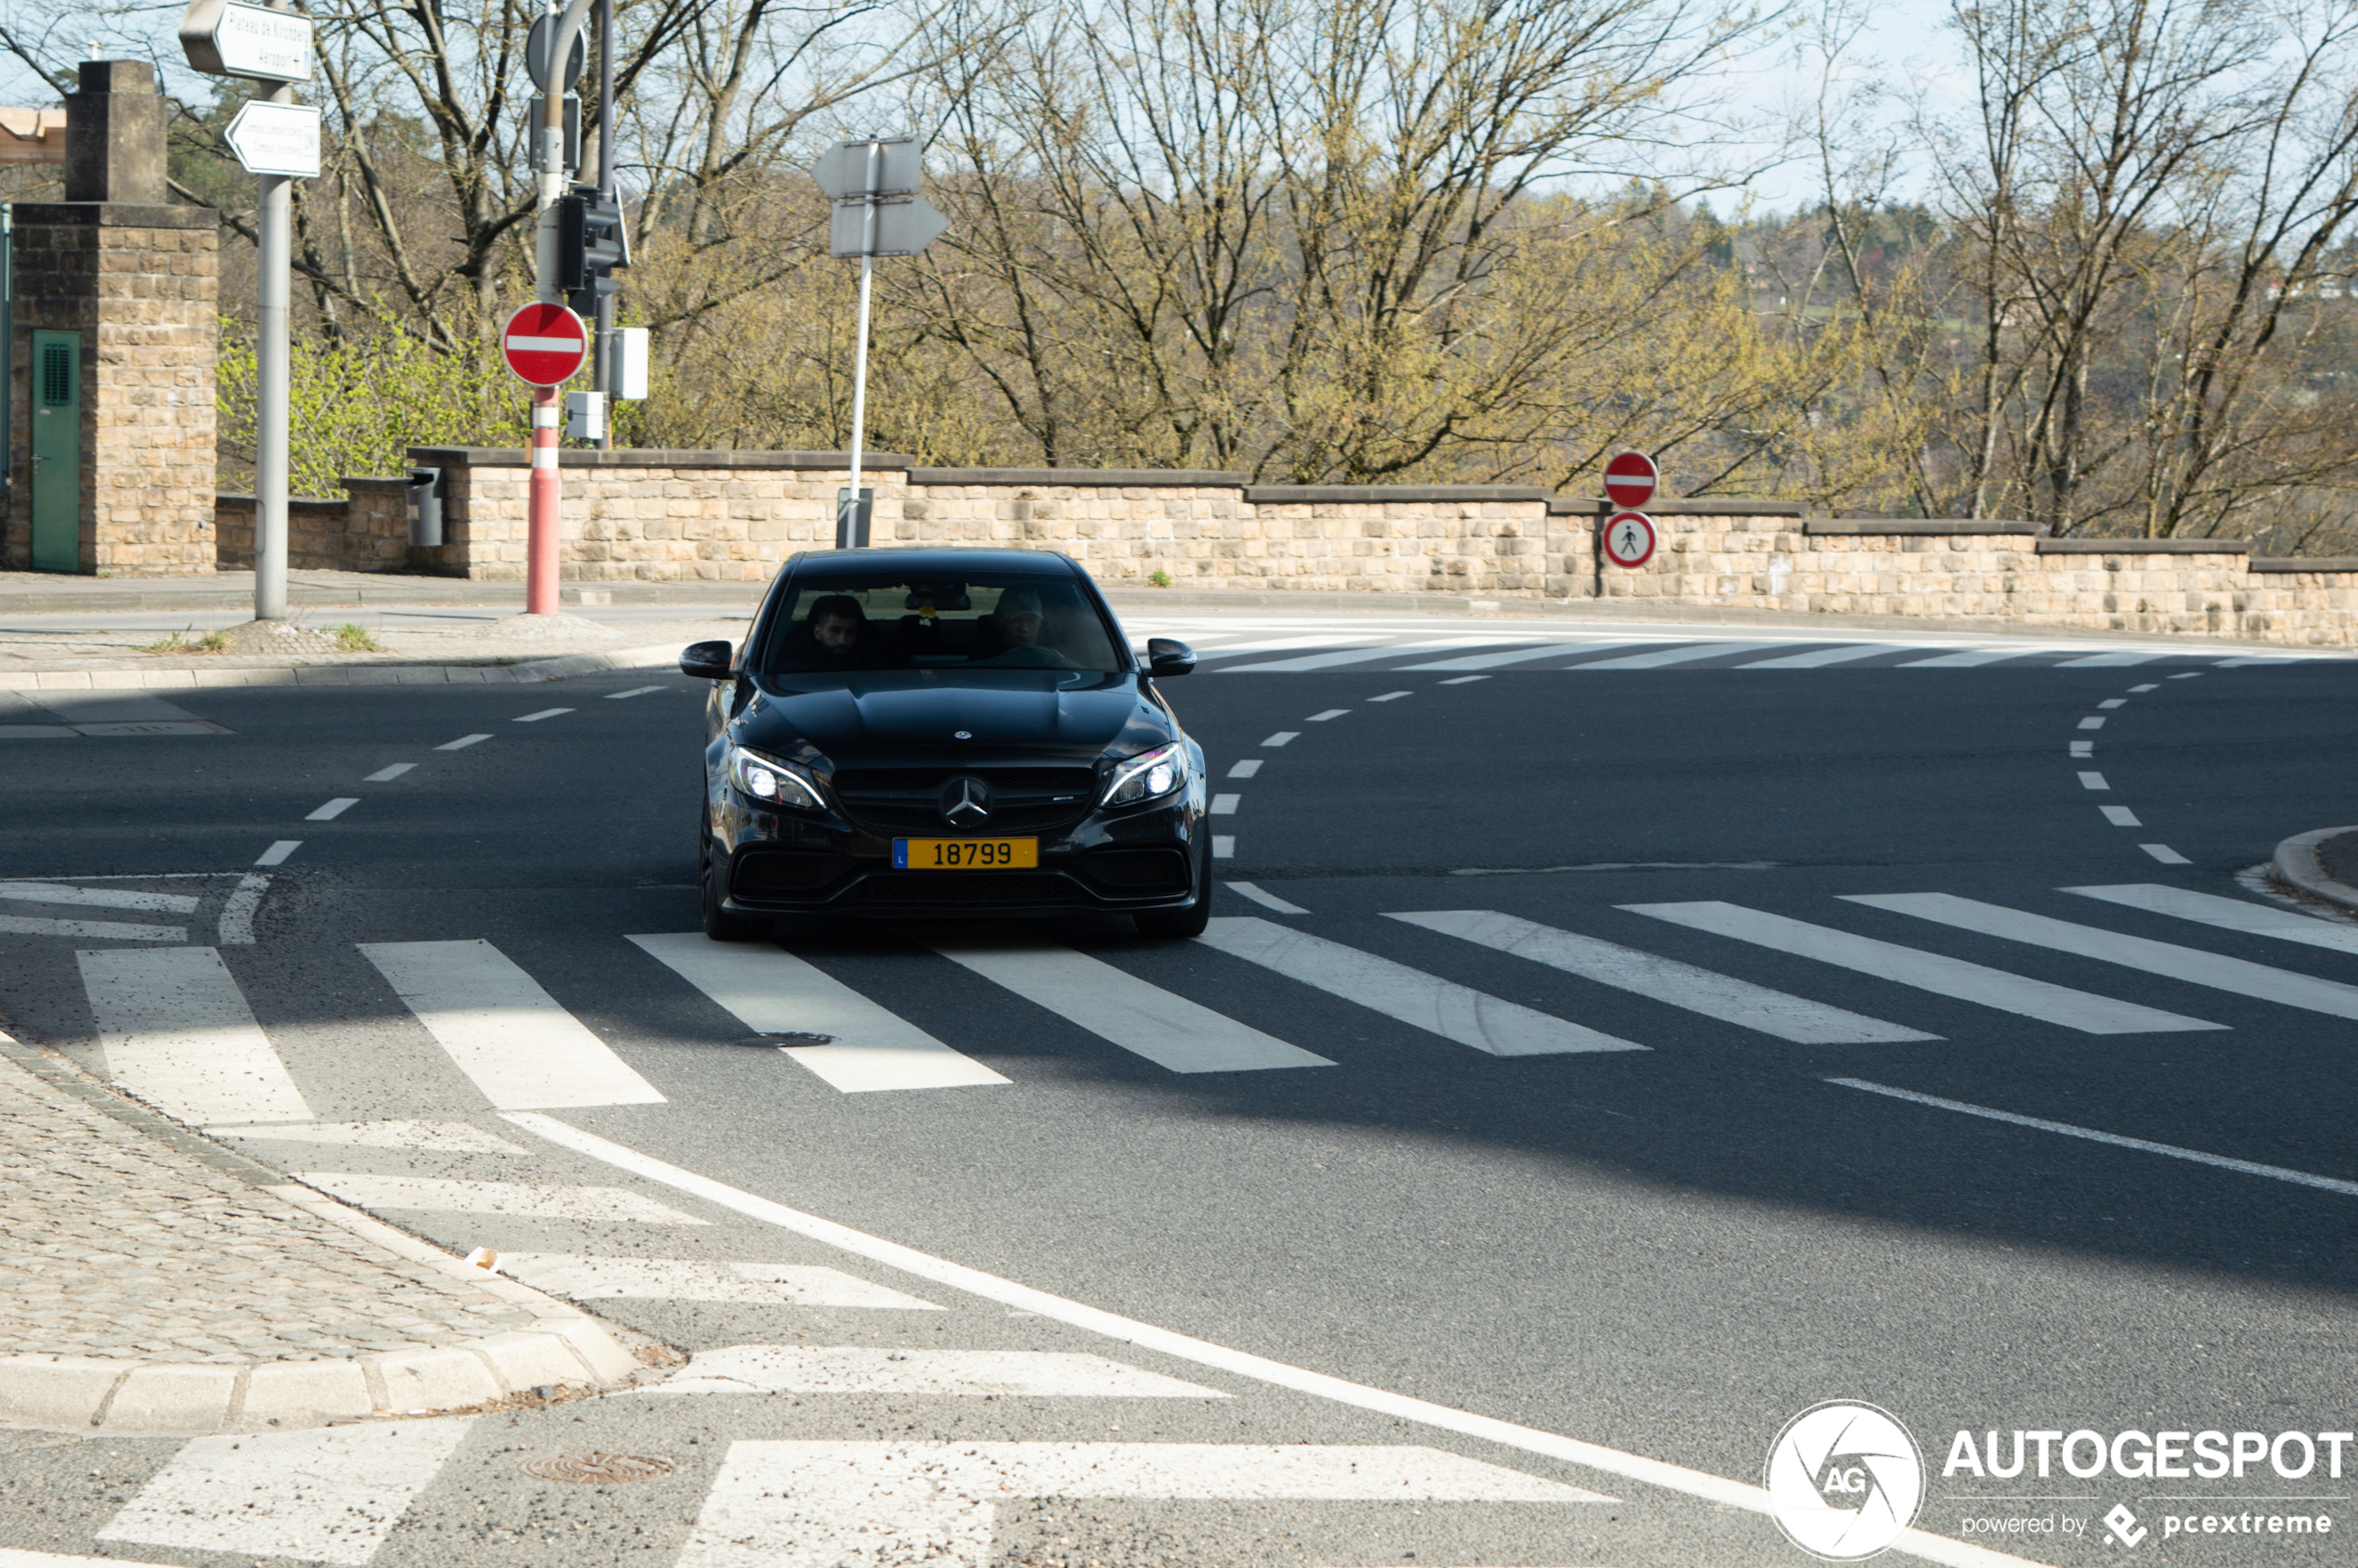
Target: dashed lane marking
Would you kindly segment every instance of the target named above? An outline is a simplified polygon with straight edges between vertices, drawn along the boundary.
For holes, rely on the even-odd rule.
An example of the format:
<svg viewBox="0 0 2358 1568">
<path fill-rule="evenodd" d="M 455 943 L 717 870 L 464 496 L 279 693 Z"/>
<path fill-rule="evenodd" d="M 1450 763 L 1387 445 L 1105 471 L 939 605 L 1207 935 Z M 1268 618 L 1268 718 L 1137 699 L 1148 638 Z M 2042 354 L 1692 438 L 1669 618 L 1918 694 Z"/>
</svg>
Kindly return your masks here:
<svg viewBox="0 0 2358 1568">
<path fill-rule="evenodd" d="M 1350 710 L 1346 708 L 1331 708 L 1308 716 L 1307 721 L 1315 722 L 1324 722 L 1346 715 Z"/>
<path fill-rule="evenodd" d="M 308 813 L 304 820 L 324 822 L 335 819 L 359 802 L 359 797 L 337 797 L 330 800 Z"/>
<path fill-rule="evenodd" d="M 2175 865 L 2192 864 L 2191 861 L 2166 845 L 2155 843 L 2142 844 L 2138 847 L 2160 863 Z"/>
<path fill-rule="evenodd" d="M 1261 744 L 1263 747 L 1270 748 L 1282 747 L 1300 736 L 1301 732 L 1280 731 L 1265 738 Z"/>
<path fill-rule="evenodd" d="M 435 747 L 439 751 L 454 751 L 465 748 L 494 738 L 492 734 L 480 732 L 466 735 Z"/>
<path fill-rule="evenodd" d="M 1236 836 L 1231 835 L 1214 835 L 1212 838 L 1212 851 L 1214 860 L 1223 860 L 1233 859 L 1235 855 Z"/>
<path fill-rule="evenodd" d="M 2106 722 L 2105 718 L 2101 716 L 2089 716 L 2079 720 L 2077 728 L 2087 731 L 2094 731 L 2103 729 Z"/>
<path fill-rule="evenodd" d="M 1213 796 L 1210 804 L 1209 814 L 1217 815 L 1233 815 L 1237 811 L 1242 796 L 1236 793 L 1220 793 Z"/>
<path fill-rule="evenodd" d="M 1486 675 L 1467 675 L 1442 680 L 1439 684 L 1445 686 L 1460 685 L 1491 679 Z"/>
<path fill-rule="evenodd" d="M 667 687 L 660 685 L 647 685 L 622 691 L 606 693 L 605 700 L 622 700 L 666 690 Z"/>
<path fill-rule="evenodd" d="M 2117 697 L 2102 700 L 2096 705 L 2100 709 L 2110 710 L 2118 709 L 2127 705 L 2127 699 Z"/>
<path fill-rule="evenodd" d="M 413 770 L 417 765 L 408 761 L 390 765 L 366 777 L 363 782 L 377 783 L 390 782 Z"/>
<path fill-rule="evenodd" d="M 2077 777 L 2084 789 L 2092 791 L 2108 791 L 2110 787 L 2101 771 L 2082 771 L 2078 772 Z"/>
<path fill-rule="evenodd" d="M 511 721 L 519 723 L 534 723 L 574 712 L 573 707 L 555 707 L 537 711 L 527 715 L 518 717 Z"/>
<path fill-rule="evenodd" d="M 2074 758 L 2087 758 L 2093 755 L 2093 742 L 2075 739 L 2069 743 L 2069 756 Z"/>
<path fill-rule="evenodd" d="M 225 901 L 217 919 L 218 940 L 222 945 L 252 946 L 255 940 L 253 924 L 271 881 L 269 876 L 250 872 L 242 876 Z"/>
<path fill-rule="evenodd" d="M 1412 691 L 1397 690 L 1367 698 L 1368 703 L 1388 703 L 1413 694 Z"/>
<path fill-rule="evenodd" d="M 2110 804 L 2101 806 L 2099 810 L 2110 824 L 2118 827 L 2138 827 L 2143 825 L 2131 809 L 2120 805 Z"/>
<path fill-rule="evenodd" d="M 1250 779 L 1257 775 L 1263 765 L 1263 758 L 1250 758 L 1237 761 L 1232 765 L 1226 776 L 1231 779 Z"/>
<path fill-rule="evenodd" d="M 274 866 L 283 863 L 301 845 L 303 841 L 282 840 L 275 842 L 259 856 L 253 863 L 257 866 Z"/>
</svg>

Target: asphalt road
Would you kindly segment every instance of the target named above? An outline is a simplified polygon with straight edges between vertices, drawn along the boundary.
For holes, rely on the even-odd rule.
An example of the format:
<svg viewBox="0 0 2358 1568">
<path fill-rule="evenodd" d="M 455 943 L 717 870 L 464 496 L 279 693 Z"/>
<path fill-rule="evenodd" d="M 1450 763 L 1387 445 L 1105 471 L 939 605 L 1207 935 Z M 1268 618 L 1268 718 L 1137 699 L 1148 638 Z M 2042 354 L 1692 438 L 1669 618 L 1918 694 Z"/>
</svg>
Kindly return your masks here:
<svg viewBox="0 0 2358 1568">
<path fill-rule="evenodd" d="M 1177 1073 L 934 949 L 977 933 L 858 927 L 783 936 L 786 950 L 1009 1082 L 846 1095 L 627 939 L 693 930 L 700 693 L 661 671 L 530 687 L 198 690 L 170 699 L 228 734 L 0 741 L 9 877 L 202 888 L 194 941 L 266 846 L 294 839 L 229 967 L 319 1121 L 445 1120 L 495 1133 L 510 1156 L 240 1139 L 243 1151 L 293 1173 L 614 1186 L 677 1206 L 705 1227 L 462 1212 L 356 1197 L 372 1211 L 455 1249 L 829 1266 L 949 1308 L 939 1315 L 650 1298 L 594 1301 L 596 1311 L 694 1354 L 745 1344 L 926 1345 L 1101 1354 L 1231 1398 L 620 1397 L 476 1430 L 368 1562 L 718 1563 L 691 1525 L 732 1442 L 1416 1445 L 1615 1500 L 1225 1500 L 1153 1496 L 1002 1503 L 989 1562 L 1743 1565 L 1807 1562 L 1757 1515 L 1630 1477 L 1010 1310 L 615 1166 L 496 1114 L 356 945 L 486 940 L 664 1096 L 546 1111 L 562 1126 L 810 1216 L 1223 1349 L 1754 1485 L 1784 1422 L 1821 1400 L 1871 1401 L 1908 1426 L 1928 1466 L 1923 1529 L 1957 1538 L 1970 1521 L 2060 1520 L 2056 1533 L 1971 1536 L 2028 1562 L 2348 1562 L 2358 1448 L 2296 1478 L 2259 1462 L 2221 1480 L 1942 1474 L 1957 1432 L 2349 1432 L 2355 1424 L 2357 925 L 2302 915 L 2237 878 L 2287 835 L 2348 820 L 2358 662 L 1899 665 L 1739 669 L 1757 653 L 1648 669 L 1499 666 L 1477 679 L 1402 666 L 1195 675 L 1171 690 L 1233 810 L 1222 943 L 1143 942 L 1108 920 L 1040 932 L 1115 993 L 1125 976 L 1330 1061 L 1331 1067 Z M 99 1531 L 177 1451 L 168 1440 L 21 1447 L 0 1436 L 0 1546 L 204 1566 L 250 1557 Z M 1630 991 L 1395 915 L 1476 910 L 1598 940 L 1751 984 L 1742 1005 L 1853 1014 L 1879 1040 L 1812 1043 L 1695 1008 L 1691 970 Z M 68 938 L 0 936 L 0 1004 L 18 1034 L 107 1069 Z M 1330 991 L 1310 982 L 1328 948 L 1240 956 L 1276 927 L 1465 987 L 1424 996 L 1421 1026 L 1380 1008 L 1364 965 Z M 572 1491 L 520 1476 L 514 1456 L 569 1448 L 664 1455 L 668 1479 Z M 1951 960 L 1938 991 L 1806 955 L 1798 924 Z M 1496 1056 L 1464 1040 L 1517 1037 L 1501 1002 L 1642 1048 Z M 2333 1516 L 2325 1536 L 2163 1535 L 2165 1515 L 2262 1510 Z M 2126 903 L 2160 888 L 2312 922 L 2312 942 Z M 906 1543 L 845 1562 L 951 1562 Z"/>
</svg>

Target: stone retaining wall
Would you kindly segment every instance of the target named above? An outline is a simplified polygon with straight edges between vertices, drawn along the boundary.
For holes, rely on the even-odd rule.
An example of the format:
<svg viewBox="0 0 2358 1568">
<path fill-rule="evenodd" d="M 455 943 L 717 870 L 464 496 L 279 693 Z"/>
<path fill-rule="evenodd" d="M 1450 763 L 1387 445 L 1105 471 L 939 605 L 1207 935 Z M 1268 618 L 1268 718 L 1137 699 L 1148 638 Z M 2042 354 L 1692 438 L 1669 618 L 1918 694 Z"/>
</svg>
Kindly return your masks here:
<svg viewBox="0 0 2358 1568">
<path fill-rule="evenodd" d="M 1809 518 L 1794 503 L 1711 499 L 1659 502 L 1651 509 L 1661 544 L 1646 566 L 1628 571 L 1600 562 L 1595 542 L 1604 503 L 1518 486 L 1269 486 L 1226 472 L 926 470 L 893 454 L 872 454 L 862 474 L 875 495 L 873 540 L 882 546 L 961 545 L 1062 550 L 1110 586 L 1341 593 L 1421 592 L 1509 600 L 1600 600 L 1628 604 L 1913 617 L 1960 627 L 2005 624 L 2154 633 L 2194 633 L 2326 647 L 2358 644 L 2358 561 L 2250 561 L 2245 545 L 2217 541 L 2045 539 L 2030 523 Z M 797 551 L 833 546 L 835 495 L 849 475 L 841 453 L 564 451 L 564 578 L 574 583 L 680 580 L 764 582 Z M 348 480 L 343 522 L 297 510 L 298 564 L 433 571 L 483 579 L 522 579 L 529 469 L 521 449 L 415 448 L 412 460 L 446 473 L 445 547 L 409 551 L 398 480 Z M 224 497 L 224 564 L 234 538 L 250 552 L 250 501 L 241 535 Z"/>
</svg>

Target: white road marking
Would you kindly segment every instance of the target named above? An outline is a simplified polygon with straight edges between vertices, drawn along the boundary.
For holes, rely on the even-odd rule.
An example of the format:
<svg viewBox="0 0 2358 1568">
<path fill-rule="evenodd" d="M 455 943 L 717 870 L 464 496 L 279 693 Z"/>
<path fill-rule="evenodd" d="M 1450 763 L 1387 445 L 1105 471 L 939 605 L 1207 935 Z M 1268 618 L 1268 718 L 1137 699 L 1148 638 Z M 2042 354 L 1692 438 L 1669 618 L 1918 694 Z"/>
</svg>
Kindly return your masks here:
<svg viewBox="0 0 2358 1568">
<path fill-rule="evenodd" d="M 647 685 L 618 692 L 607 693 L 605 700 L 621 700 L 667 690 L 663 685 Z"/>
<path fill-rule="evenodd" d="M 1377 955 L 1253 917 L 1213 918 L 1200 942 L 1357 1004 L 1473 1048 L 1501 1056 L 1643 1050 L 1647 1047 L 1503 1000 Z"/>
<path fill-rule="evenodd" d="M 324 822 L 335 819 L 359 802 L 359 797 L 337 797 L 330 800 L 307 814 L 304 820 Z"/>
<path fill-rule="evenodd" d="M 627 1299 L 782 1304 L 802 1307 L 920 1311 L 943 1311 L 938 1305 L 830 1267 L 744 1262 L 699 1262 L 625 1257 L 502 1252 L 499 1260 L 501 1272 L 535 1288 L 579 1300 Z"/>
<path fill-rule="evenodd" d="M 1486 675 L 1467 675 L 1442 680 L 1439 684 L 1445 686 L 1460 685 L 1491 679 Z"/>
<path fill-rule="evenodd" d="M 2157 652 L 2131 652 L 2100 654 L 2062 661 L 2055 668 L 2119 667 L 2144 664 L 2167 655 Z"/>
<path fill-rule="evenodd" d="M 1846 895 L 1846 900 L 1977 933 L 2129 967 L 2176 980 L 2330 1016 L 2358 1020 L 2358 987 L 2191 948 L 2071 923 L 1947 894 Z"/>
<path fill-rule="evenodd" d="M 1627 641 L 1585 641 L 1569 640 L 1535 646 L 1511 649 L 1503 652 L 1480 654 L 1402 667 L 1403 671 L 1484 670 L 1551 656 L 1600 652 L 1614 648 L 1647 645 Z"/>
<path fill-rule="evenodd" d="M 2358 954 L 2358 927 L 2332 924 L 2275 906 L 2157 884 L 2070 887 L 2062 891 L 2216 927 L 2352 953 Z"/>
<path fill-rule="evenodd" d="M 1909 661 L 1897 667 L 1904 668 L 1940 667 L 1970 667 L 2029 656 L 2047 650 L 2033 648 L 2008 647 L 1970 650 Z"/>
<path fill-rule="evenodd" d="M 666 1097 L 545 991 L 530 976 L 486 940 L 360 943 L 359 948 L 456 1064 L 499 1109 L 663 1103 Z"/>
<path fill-rule="evenodd" d="M 254 941 L 253 922 L 271 882 L 270 876 L 250 873 L 243 875 L 225 901 L 217 920 L 218 940 L 222 945 L 252 945 Z"/>
<path fill-rule="evenodd" d="M 518 723 L 532 723 L 564 715 L 576 711 L 573 707 L 553 707 L 521 716 L 512 720 Z"/>
<path fill-rule="evenodd" d="M 1223 666 L 1219 673 L 1276 672 L 1300 672 L 1330 668 L 1393 656 L 1412 654 L 1430 646 L 1467 646 L 1466 640 L 1423 641 L 1350 650 L 1342 650 L 1237 666 Z"/>
<path fill-rule="evenodd" d="M 357 1207 L 535 1217 L 594 1223 L 610 1222 L 706 1226 L 712 1222 L 690 1215 L 636 1193 L 615 1187 L 523 1184 L 382 1174 L 309 1172 L 298 1173 L 297 1179 Z"/>
<path fill-rule="evenodd" d="M 210 1125 L 204 1129 L 210 1135 L 255 1140 L 368 1147 L 399 1148 L 468 1154 L 525 1155 L 528 1150 L 465 1122 L 395 1120 L 334 1123 L 313 1122 L 291 1125 Z"/>
<path fill-rule="evenodd" d="M 2176 865 L 2192 864 L 2191 861 L 2167 845 L 2148 843 L 2138 847 L 2161 863 Z"/>
<path fill-rule="evenodd" d="M 198 1437 L 185 1445 L 95 1538 L 165 1546 L 191 1553 L 231 1553 L 294 1558 L 356 1568 L 369 1562 L 412 1503 L 467 1437 L 473 1417 L 304 1431 Z"/>
<path fill-rule="evenodd" d="M 1308 716 L 1307 721 L 1323 722 L 1343 716 L 1351 710 L 1345 708 L 1332 708 Z"/>
<path fill-rule="evenodd" d="M 1909 1102 L 2107 1145 L 2156 1154 L 2358 1198 L 2358 1183 L 2317 1175 L 2295 1170 L 2224 1157 L 2171 1145 L 2106 1133 L 2054 1121 L 2008 1112 L 1854 1079 L 1831 1078 L 1828 1082 Z"/>
<path fill-rule="evenodd" d="M 189 1123 L 310 1121 L 314 1114 L 264 1033 L 237 983 L 212 947 L 83 951 L 76 955 L 110 1074 L 116 1082 Z"/>
<path fill-rule="evenodd" d="M 1374 696 L 1367 699 L 1369 703 L 1386 703 L 1403 698 L 1413 693 L 1410 690 L 1399 690 Z"/>
<path fill-rule="evenodd" d="M 2159 689 L 2158 683 L 2147 682 L 2131 686 L 2128 690 L 2132 693 L 2149 693 Z"/>
<path fill-rule="evenodd" d="M 2187 671 L 2170 675 L 2168 679 L 2175 680 L 2199 678 L 2203 671 Z"/>
<path fill-rule="evenodd" d="M 1893 644 L 1867 644 L 1837 646 L 1812 652 L 1750 662 L 1735 667 L 1750 669 L 1777 668 L 1811 668 L 1898 652 Z"/>
<path fill-rule="evenodd" d="M 1764 1517 L 1773 1512 L 1766 1489 L 1693 1469 L 1350 1381 L 1197 1339 L 1043 1291 L 797 1211 L 581 1131 L 550 1116 L 504 1112 L 504 1119 L 561 1147 L 757 1220 L 957 1290 L 1179 1359 L 1406 1422 L 1412 1422 L 1632 1480 Z M 1902 1533 L 1891 1550 L 1950 1568 L 2034 1568 L 2026 1560 L 1912 1528 Z M 778 1568 L 775 1560 L 762 1560 L 754 1568 Z"/>
<path fill-rule="evenodd" d="M 1717 656 L 1728 656 L 1786 645 L 1773 642 L 1744 641 L 1741 642 L 1707 642 L 1571 665 L 1563 667 L 1574 672 L 1627 669 L 1651 669 L 1689 663 Z"/>
<path fill-rule="evenodd" d="M 2101 771 L 2080 771 L 2077 776 L 2083 788 L 2092 791 L 2108 791 L 2110 787 Z"/>
<path fill-rule="evenodd" d="M 281 840 L 274 842 L 253 863 L 257 866 L 276 866 L 283 863 L 301 845 L 303 841 Z"/>
<path fill-rule="evenodd" d="M 1124 1049 L 1177 1073 L 1219 1072 L 1333 1066 L 1332 1062 L 1060 944 L 1014 932 L 976 937 L 928 935 L 922 940 L 953 962 Z"/>
<path fill-rule="evenodd" d="M 834 1042 L 784 1046 L 784 1054 L 842 1093 L 1003 1084 L 1010 1081 L 797 957 L 767 944 L 718 944 L 699 933 L 638 935 L 628 938 L 757 1033 L 832 1035 Z"/>
<path fill-rule="evenodd" d="M 931 1568 L 981 1568 L 991 1558 L 996 1498 L 1043 1497 L 1443 1501 L 1603 1502 L 1598 1495 L 1429 1448 L 1154 1444 L 736 1442 L 713 1484 L 675 1568 L 826 1568 L 925 1562 Z"/>
<path fill-rule="evenodd" d="M 740 1345 L 696 1353 L 686 1367 L 663 1382 L 640 1391 L 651 1394 L 758 1393 L 909 1396 L 1226 1399 L 1232 1395 L 1086 1353 L 976 1349 Z"/>
<path fill-rule="evenodd" d="M 1233 764 L 1226 776 L 1232 779 L 1248 779 L 1255 777 L 1263 765 L 1263 758 L 1250 758 L 1238 761 Z"/>
<path fill-rule="evenodd" d="M 1241 881 L 1229 881 L 1224 886 L 1255 902 L 1282 914 L 1307 914 L 1309 911 L 1264 889 L 1250 882 Z"/>
<path fill-rule="evenodd" d="M 407 762 L 402 762 L 390 765 L 366 777 L 363 782 L 376 783 L 392 781 L 413 770 L 417 764 Z"/>
<path fill-rule="evenodd" d="M 1263 747 L 1270 748 L 1282 747 L 1300 735 L 1300 732 L 1280 731 L 1267 737 L 1261 743 Z"/>
<path fill-rule="evenodd" d="M 2102 716 L 2090 716 L 2079 720 L 2077 727 L 2081 730 L 2091 731 L 2101 730 L 2107 720 Z"/>
<path fill-rule="evenodd" d="M 81 888 L 63 884 L 33 881 L 0 881 L 0 901 L 21 901 L 46 904 L 137 910 L 187 914 L 195 913 L 201 900 L 195 896 L 126 889 Z"/>
<path fill-rule="evenodd" d="M 2097 705 L 2100 709 L 2110 710 L 2120 708 L 2126 706 L 2127 698 L 2117 698 L 2101 700 Z"/>
<path fill-rule="evenodd" d="M 1800 1043 L 1864 1043 L 1934 1041 L 1939 1037 L 1789 994 L 1675 960 L 1492 911 L 1473 910 L 1392 914 L 1391 918 L 1466 940 L 1692 1012 Z"/>
<path fill-rule="evenodd" d="M 186 927 L 168 927 L 114 921 L 7 915 L 0 915 L 0 934 L 166 943 L 184 943 L 188 940 Z"/>
<path fill-rule="evenodd" d="M 2106 1034 L 2219 1030 L 2224 1026 L 2111 999 L 1967 962 L 1720 901 L 1621 905 L 1625 910 L 1849 969 L 1896 983 L 2092 1034 Z"/>
<path fill-rule="evenodd" d="M 2092 741 L 2074 740 L 2069 743 L 2069 755 L 2075 758 L 2087 758 L 2092 757 Z"/>
<path fill-rule="evenodd" d="M 2104 805 L 2099 808 L 2107 822 L 2113 825 L 2122 827 L 2136 827 L 2144 825 L 2130 808 L 2118 805 Z"/>
<path fill-rule="evenodd" d="M 136 1562 L 116 1557 L 97 1558 L 73 1554 L 61 1554 L 5 1548 L 0 1548 L 0 1568 L 163 1568 L 163 1565 Z"/>
<path fill-rule="evenodd" d="M 1213 859 L 1218 860 L 1233 859 L 1235 855 L 1236 836 L 1231 835 L 1214 835 L 1212 838 Z"/>
<path fill-rule="evenodd" d="M 473 733 L 433 748 L 439 751 L 457 751 L 494 738 L 490 733 Z"/>
<path fill-rule="evenodd" d="M 1242 796 L 1236 793 L 1219 793 L 1212 796 L 1208 814 L 1218 815 L 1236 815 Z"/>
</svg>

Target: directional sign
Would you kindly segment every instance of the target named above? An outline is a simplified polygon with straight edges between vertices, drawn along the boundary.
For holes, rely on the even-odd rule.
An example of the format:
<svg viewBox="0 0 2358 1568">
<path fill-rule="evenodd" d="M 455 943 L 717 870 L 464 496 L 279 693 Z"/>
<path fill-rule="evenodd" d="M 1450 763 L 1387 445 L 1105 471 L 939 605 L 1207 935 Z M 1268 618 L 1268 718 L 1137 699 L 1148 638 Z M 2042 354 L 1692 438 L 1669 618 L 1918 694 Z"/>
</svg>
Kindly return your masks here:
<svg viewBox="0 0 2358 1568">
<path fill-rule="evenodd" d="M 320 169 L 320 111 L 315 107 L 250 101 L 235 116 L 224 133 L 230 149 L 249 174 L 294 177 L 317 177 Z"/>
<path fill-rule="evenodd" d="M 861 199 L 869 196 L 915 195 L 923 184 L 919 145 L 913 136 L 841 142 L 823 155 L 810 171 L 813 178 L 826 195 L 838 201 Z M 873 146 L 881 151 L 873 158 L 877 181 L 872 190 L 869 182 Z"/>
<path fill-rule="evenodd" d="M 875 220 L 874 243 L 862 248 L 870 203 L 863 201 L 841 201 L 834 208 L 830 236 L 830 255 L 838 258 L 909 255 L 918 253 L 948 228 L 947 219 L 920 196 L 873 203 Z"/>
<path fill-rule="evenodd" d="M 545 93 L 549 85 L 547 78 L 555 31 L 560 24 L 560 19 L 553 15 L 544 14 L 534 20 L 528 34 L 526 45 L 526 62 L 529 79 Z M 579 80 L 587 64 L 586 29 L 576 29 L 564 62 L 564 82 L 568 87 Z"/>
<path fill-rule="evenodd" d="M 229 0 L 191 0 L 179 25 L 178 36 L 191 67 L 206 73 L 280 82 L 305 82 L 314 75 L 315 60 L 312 22 L 302 15 Z"/>
<path fill-rule="evenodd" d="M 1613 458 L 1605 467 L 1604 486 L 1608 498 L 1617 508 L 1640 509 L 1653 498 L 1658 483 L 1658 469 L 1651 457 L 1634 450 L 1625 450 Z"/>
<path fill-rule="evenodd" d="M 1654 552 L 1657 542 L 1656 531 L 1650 518 L 1636 511 L 1622 511 L 1611 516 L 1604 525 L 1601 536 L 1601 547 L 1606 557 L 1619 566 L 1632 569 L 1644 565 Z"/>
<path fill-rule="evenodd" d="M 544 388 L 560 385 L 579 371 L 588 355 L 589 334 L 580 317 L 564 305 L 533 303 L 521 307 L 510 318 L 502 333 L 501 349 L 511 371 L 528 384 Z"/>
</svg>

